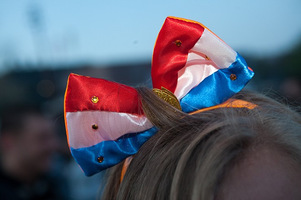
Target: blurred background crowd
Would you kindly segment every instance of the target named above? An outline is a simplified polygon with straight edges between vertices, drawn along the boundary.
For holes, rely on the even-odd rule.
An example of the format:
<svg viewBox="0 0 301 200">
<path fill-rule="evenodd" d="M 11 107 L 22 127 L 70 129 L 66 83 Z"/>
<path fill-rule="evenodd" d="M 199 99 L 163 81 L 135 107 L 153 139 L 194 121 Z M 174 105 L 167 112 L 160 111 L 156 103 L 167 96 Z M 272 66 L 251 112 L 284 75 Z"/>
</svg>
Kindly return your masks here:
<svg viewBox="0 0 301 200">
<path fill-rule="evenodd" d="M 267 94 L 297 109 L 301 103 L 301 2 L 297 0 L 238 1 L 197 0 L 137 1 L 132 0 L 126 1 L 41 1 L 33 0 L 15 1 L 1 0 L 0 5 L 0 172 L 0 199 L 96 199 L 102 191 L 101 185 L 104 178 L 104 173 L 90 177 L 86 177 L 71 157 L 66 140 L 64 125 L 63 108 L 64 93 L 69 72 L 112 80 L 133 86 L 143 85 L 151 87 L 150 69 L 153 45 L 166 16 L 175 16 L 195 20 L 203 23 L 243 56 L 255 72 L 255 76 L 248 86 L 249 89 Z"/>
</svg>

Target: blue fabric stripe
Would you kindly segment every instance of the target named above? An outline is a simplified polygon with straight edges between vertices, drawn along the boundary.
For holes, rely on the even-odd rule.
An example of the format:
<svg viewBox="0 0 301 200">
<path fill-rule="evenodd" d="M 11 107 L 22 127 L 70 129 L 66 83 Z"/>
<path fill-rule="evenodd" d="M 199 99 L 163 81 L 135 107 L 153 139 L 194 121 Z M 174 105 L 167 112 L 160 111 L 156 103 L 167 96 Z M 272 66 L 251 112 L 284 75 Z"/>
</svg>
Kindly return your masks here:
<svg viewBox="0 0 301 200">
<path fill-rule="evenodd" d="M 228 99 L 243 88 L 254 75 L 253 71 L 249 70 L 245 60 L 237 53 L 236 61 L 228 68 L 219 70 L 208 77 L 197 86 L 190 91 L 187 95 L 180 100 L 180 103 L 184 112 L 192 112 L 199 109 L 220 104 Z M 104 141 L 92 146 L 77 149 L 71 148 L 71 152 L 76 161 L 81 167 L 87 176 L 90 176 L 100 171 L 117 164 L 129 156 L 136 154 L 140 147 L 151 137 L 157 132 L 157 129 L 154 127 L 152 128 L 140 133 L 134 133 L 123 136 L 114 141 Z M 236 80 L 230 80 L 230 74 L 235 74 L 237 78 Z M 100 164 L 96 159 L 101 156 L 105 159 Z"/>
<path fill-rule="evenodd" d="M 85 147 L 76 149 L 71 147 L 71 152 L 77 163 L 80 165 L 86 176 L 90 176 L 103 170 L 109 167 L 113 166 L 117 164 L 126 158 L 132 155 L 136 154 L 140 147 L 152 136 L 157 132 L 157 129 L 154 127 L 152 128 L 140 133 L 127 134 L 114 141 L 104 141 L 97 144 L 89 147 Z M 101 156 L 105 159 L 100 164 L 96 159 Z"/>
<path fill-rule="evenodd" d="M 222 103 L 241 90 L 248 82 L 253 76 L 254 72 L 248 69 L 246 61 L 237 53 L 236 60 L 229 67 L 225 69 L 221 69 L 212 74 L 202 81 L 199 85 L 194 88 L 185 96 L 180 100 L 180 103 L 183 111 L 187 113 L 203 108 L 214 106 Z M 235 74 L 237 78 L 236 80 L 231 80 L 230 77 L 231 74 Z"/>
</svg>

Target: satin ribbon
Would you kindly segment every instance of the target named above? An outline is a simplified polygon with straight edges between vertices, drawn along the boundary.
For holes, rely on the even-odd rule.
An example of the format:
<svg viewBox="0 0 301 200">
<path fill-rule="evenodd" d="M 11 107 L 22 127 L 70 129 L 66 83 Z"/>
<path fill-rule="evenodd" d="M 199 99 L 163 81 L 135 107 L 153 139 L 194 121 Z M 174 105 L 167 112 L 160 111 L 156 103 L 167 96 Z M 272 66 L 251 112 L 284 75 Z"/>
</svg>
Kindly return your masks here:
<svg viewBox="0 0 301 200">
<path fill-rule="evenodd" d="M 115 165 L 132 155 L 136 154 L 144 143 L 157 132 L 157 128 L 152 126 L 151 122 L 144 115 L 138 93 L 134 88 L 106 80 L 70 74 L 65 95 L 65 120 L 68 143 L 73 156 L 84 172 L 88 176 Z M 172 17 L 167 17 L 159 33 L 154 50 L 152 64 L 152 79 L 154 88 L 166 88 L 176 96 L 184 112 L 191 113 L 199 110 L 221 105 L 244 87 L 254 74 L 251 68 L 249 68 L 243 58 L 205 26 L 195 21 Z M 251 108 L 245 103 L 240 102 L 242 107 Z"/>
</svg>

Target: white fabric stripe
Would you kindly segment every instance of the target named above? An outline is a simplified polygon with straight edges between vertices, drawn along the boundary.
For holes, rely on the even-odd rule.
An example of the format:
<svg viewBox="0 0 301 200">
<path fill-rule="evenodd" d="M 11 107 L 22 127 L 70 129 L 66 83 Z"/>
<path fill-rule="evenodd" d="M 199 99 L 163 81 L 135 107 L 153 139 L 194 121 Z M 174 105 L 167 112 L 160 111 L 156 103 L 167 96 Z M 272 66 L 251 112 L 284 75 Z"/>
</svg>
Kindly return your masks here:
<svg viewBox="0 0 301 200">
<path fill-rule="evenodd" d="M 141 132 L 150 128 L 153 126 L 148 119 L 144 116 L 139 116 L 131 114 L 123 113 L 110 112 L 100 111 L 84 111 L 80 112 L 67 112 L 66 115 L 70 147 L 76 148 L 87 147 L 97 144 L 103 141 L 110 140 L 115 140 L 124 135 L 130 133 Z M 94 130 L 92 127 L 93 123 L 98 125 L 98 129 Z"/>
<path fill-rule="evenodd" d="M 192 49 L 194 51 L 199 52 L 208 56 L 220 69 L 229 67 L 236 59 L 237 53 L 229 46 L 212 33 L 206 29 L 205 29 L 202 35 L 195 45 Z"/>
<path fill-rule="evenodd" d="M 178 81 L 177 86 L 175 90 L 175 95 L 179 100 L 183 98 L 188 92 L 200 83 L 206 78 L 215 72 L 219 69 L 226 68 L 228 67 L 235 61 L 237 54 L 234 50 L 222 41 L 209 31 L 205 29 L 201 37 L 190 51 L 188 54 L 187 60 L 185 65 L 178 73 Z M 204 59 L 206 54 L 210 60 Z"/>
<path fill-rule="evenodd" d="M 215 64 L 211 61 L 210 60 L 206 60 L 204 57 L 193 52 L 190 52 L 188 55 L 187 61 L 185 65 L 178 73 L 178 81 L 177 86 L 175 91 L 175 95 L 179 100 L 183 98 L 190 90 L 196 86 L 201 82 L 207 77 L 217 71 L 218 69 Z"/>
</svg>

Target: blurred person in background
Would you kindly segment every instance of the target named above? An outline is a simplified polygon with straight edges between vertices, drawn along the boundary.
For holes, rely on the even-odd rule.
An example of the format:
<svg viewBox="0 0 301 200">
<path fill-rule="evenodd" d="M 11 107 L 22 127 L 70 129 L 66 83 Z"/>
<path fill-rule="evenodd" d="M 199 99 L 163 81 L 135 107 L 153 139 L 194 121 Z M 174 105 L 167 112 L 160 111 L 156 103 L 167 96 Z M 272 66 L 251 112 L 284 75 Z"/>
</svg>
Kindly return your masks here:
<svg viewBox="0 0 301 200">
<path fill-rule="evenodd" d="M 52 122 L 48 119 L 36 108 L 22 106 L 20 107 L 15 107 L 12 109 L 7 109 L 1 113 L 0 146 L 1 153 L 0 178 L 0 199 L 4 200 L 8 199 L 11 200 L 20 199 L 24 200 L 29 199 L 63 199 L 62 190 L 59 186 L 59 182 L 49 175 L 53 164 L 53 156 L 57 148 L 58 143 Z"/>
<path fill-rule="evenodd" d="M 301 102 L 301 79 L 299 79 L 296 77 L 287 77 L 280 85 L 280 92 L 285 98 L 286 96 L 287 101 L 291 106 L 295 107 L 300 110 Z"/>
</svg>

